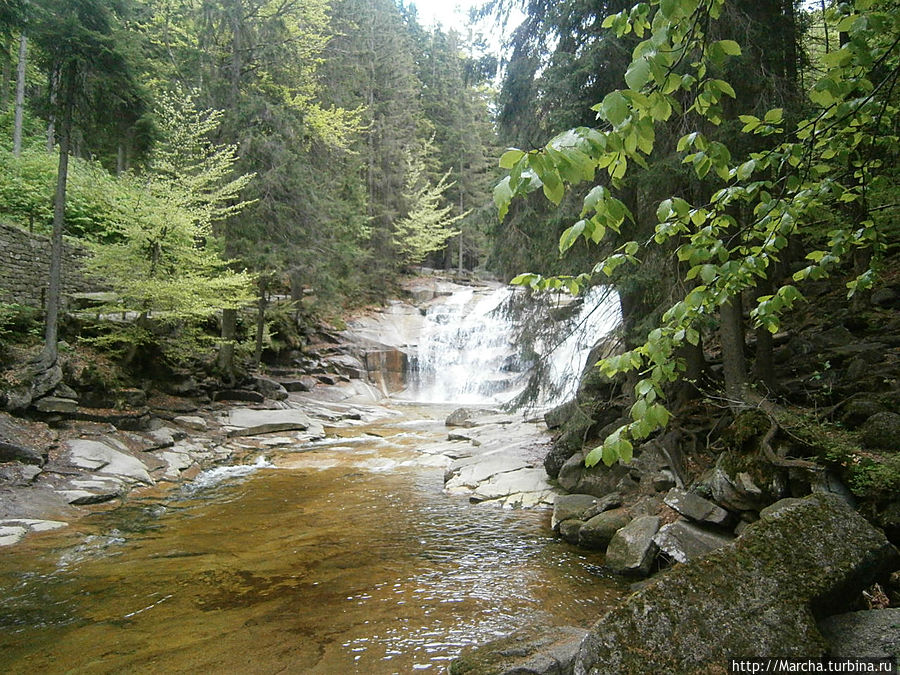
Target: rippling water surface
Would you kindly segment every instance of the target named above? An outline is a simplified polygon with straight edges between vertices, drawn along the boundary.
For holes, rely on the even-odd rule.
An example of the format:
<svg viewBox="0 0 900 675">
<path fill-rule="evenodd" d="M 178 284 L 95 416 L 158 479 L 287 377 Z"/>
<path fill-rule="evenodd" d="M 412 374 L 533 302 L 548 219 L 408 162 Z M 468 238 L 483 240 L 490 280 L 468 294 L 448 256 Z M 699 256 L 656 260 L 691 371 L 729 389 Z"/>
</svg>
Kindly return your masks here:
<svg viewBox="0 0 900 675">
<path fill-rule="evenodd" d="M 0 668 L 5 672 L 214 672 L 383 673 L 442 672 L 461 648 L 535 621 L 587 625 L 625 590 L 601 572 L 602 557 L 583 553 L 551 537 L 547 511 L 512 511 L 468 504 L 467 499 L 442 495 L 442 469 L 416 449 L 441 437 L 441 426 L 409 424 L 409 418 L 353 431 L 301 453 L 273 455 L 250 470 L 204 476 L 205 481 L 163 496 L 132 497 L 123 508 L 86 518 L 67 531 L 34 536 L 0 556 Z"/>
</svg>

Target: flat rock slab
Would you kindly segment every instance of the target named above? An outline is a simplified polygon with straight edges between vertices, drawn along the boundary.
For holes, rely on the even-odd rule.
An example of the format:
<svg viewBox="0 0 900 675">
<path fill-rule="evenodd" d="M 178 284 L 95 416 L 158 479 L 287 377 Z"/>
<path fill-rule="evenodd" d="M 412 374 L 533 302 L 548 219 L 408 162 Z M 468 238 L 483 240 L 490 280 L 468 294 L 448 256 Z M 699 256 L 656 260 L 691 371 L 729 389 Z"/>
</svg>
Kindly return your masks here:
<svg viewBox="0 0 900 675">
<path fill-rule="evenodd" d="M 69 452 L 69 461 L 76 466 L 106 474 L 110 474 L 127 478 L 150 485 L 154 482 L 148 473 L 146 465 L 136 458 L 113 448 L 103 442 L 83 439 L 74 439 L 66 442 Z"/>
<path fill-rule="evenodd" d="M 532 506 L 543 503 L 551 504 L 554 496 L 553 487 L 548 483 L 545 471 L 541 468 L 524 468 L 519 470 L 497 474 L 479 485 L 474 491 L 472 498 L 481 501 L 503 499 L 505 503 L 515 504 L 522 506 Z"/>
<path fill-rule="evenodd" d="M 729 519 L 730 515 L 726 510 L 698 495 L 676 488 L 671 488 L 663 501 L 669 506 L 685 517 L 698 522 L 704 522 L 716 525 L 722 525 Z"/>
<path fill-rule="evenodd" d="M 208 424 L 204 418 L 197 416 L 177 416 L 172 420 L 176 423 L 190 430 L 205 432 L 208 428 Z"/>
<path fill-rule="evenodd" d="M 247 436 L 268 434 L 294 430 L 305 431 L 313 424 L 310 419 L 304 412 L 294 409 L 281 409 L 257 410 L 242 408 L 236 408 L 227 412 L 222 419 L 224 425 L 233 428 L 228 432 L 228 436 Z"/>
<path fill-rule="evenodd" d="M 16 526 L 20 527 L 24 527 L 34 532 L 49 531 L 65 527 L 69 524 L 65 521 L 38 519 L 18 518 L 6 519 L 0 520 L 0 527 Z"/>
<path fill-rule="evenodd" d="M 484 482 L 499 474 L 515 471 L 529 467 L 529 463 L 525 458 L 510 456 L 504 453 L 498 453 L 478 461 L 469 463 L 461 467 L 458 472 L 447 484 L 448 489 L 463 487 L 476 488 Z"/>
<path fill-rule="evenodd" d="M 736 542 L 692 563 L 675 566 L 664 575 L 628 598 L 623 604 L 598 620 L 580 647 L 573 671 L 577 675 L 635 675 L 649 673 L 677 673 L 684 675 L 724 673 L 728 659 L 737 655 L 778 655 L 782 657 L 817 657 L 825 654 L 829 646 L 816 624 L 815 617 L 843 606 L 881 575 L 900 565 L 900 555 L 882 534 L 837 496 L 818 493 L 778 511 L 747 528 Z"/>
<path fill-rule="evenodd" d="M 27 528 L 20 526 L 0 526 L 0 546 L 7 546 L 16 544 L 24 538 L 28 531 Z"/>
</svg>

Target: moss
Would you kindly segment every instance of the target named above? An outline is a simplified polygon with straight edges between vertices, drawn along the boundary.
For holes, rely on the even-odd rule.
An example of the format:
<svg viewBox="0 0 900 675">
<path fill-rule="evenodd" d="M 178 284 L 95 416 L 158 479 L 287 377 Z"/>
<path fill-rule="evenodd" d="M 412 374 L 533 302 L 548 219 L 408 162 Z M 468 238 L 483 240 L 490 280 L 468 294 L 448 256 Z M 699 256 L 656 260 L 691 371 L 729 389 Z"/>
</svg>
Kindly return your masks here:
<svg viewBox="0 0 900 675">
<path fill-rule="evenodd" d="M 747 442 L 764 434 L 769 428 L 771 424 L 766 414 L 760 410 L 752 409 L 742 413 L 722 432 L 722 439 L 728 449 L 743 450 Z"/>
<path fill-rule="evenodd" d="M 856 496 L 876 499 L 885 498 L 894 498 L 900 491 L 900 456 L 894 454 L 885 457 L 873 456 L 862 457 L 857 463 L 847 468 L 849 488 Z"/>
</svg>

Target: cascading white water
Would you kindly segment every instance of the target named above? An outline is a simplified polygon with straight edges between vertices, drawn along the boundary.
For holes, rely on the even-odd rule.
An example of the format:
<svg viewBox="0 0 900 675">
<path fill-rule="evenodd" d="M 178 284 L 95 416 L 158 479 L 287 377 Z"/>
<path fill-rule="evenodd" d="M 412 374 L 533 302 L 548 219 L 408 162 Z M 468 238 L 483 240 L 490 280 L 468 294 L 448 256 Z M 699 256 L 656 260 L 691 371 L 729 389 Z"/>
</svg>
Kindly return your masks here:
<svg viewBox="0 0 900 675">
<path fill-rule="evenodd" d="M 593 347 L 618 325 L 620 318 L 618 298 L 603 287 L 592 288 L 569 312 L 548 298 L 526 300 L 522 289 L 501 287 L 491 290 L 461 289 L 428 310 L 413 362 L 412 380 L 405 395 L 416 400 L 435 403 L 498 404 L 510 401 L 525 389 L 534 365 L 540 361 L 539 390 L 533 398 L 533 405 L 545 407 L 561 403 L 574 395 L 588 356 Z M 566 314 L 566 318 L 551 320 L 553 312 Z M 533 331 L 530 340 L 526 338 L 527 331 Z"/>
</svg>

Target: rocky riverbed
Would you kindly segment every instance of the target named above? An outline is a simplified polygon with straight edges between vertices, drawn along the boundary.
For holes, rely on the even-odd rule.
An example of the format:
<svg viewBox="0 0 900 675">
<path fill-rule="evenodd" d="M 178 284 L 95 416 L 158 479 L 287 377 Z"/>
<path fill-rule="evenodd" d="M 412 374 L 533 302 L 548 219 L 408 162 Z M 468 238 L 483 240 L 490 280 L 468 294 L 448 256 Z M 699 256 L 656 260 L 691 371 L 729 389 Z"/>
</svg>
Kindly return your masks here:
<svg viewBox="0 0 900 675">
<path fill-rule="evenodd" d="M 0 437 L 7 461 L 0 465 L 4 481 L 0 490 L 0 546 L 15 544 L 30 533 L 60 528 L 87 512 L 117 507 L 133 493 L 163 490 L 196 477 L 202 470 L 215 466 L 250 463 L 277 454 L 303 452 L 326 436 L 326 428 L 333 430 L 365 424 L 398 414 L 389 401 L 359 379 L 314 387 L 312 392 L 292 392 L 281 400 L 266 399 L 256 403 L 222 401 L 203 404 L 170 396 L 150 400 L 139 429 L 122 429 L 112 422 L 60 418 L 51 422 L 26 421 L 0 413 Z M 436 471 L 444 470 L 447 493 L 468 496 L 472 502 L 488 502 L 507 507 L 552 506 L 557 489 L 551 485 L 542 465 L 547 441 L 544 422 L 471 406 L 454 411 L 447 419 L 447 439 L 444 443 L 422 445 L 420 452 L 433 458 Z"/>
</svg>

